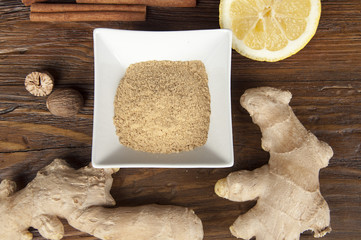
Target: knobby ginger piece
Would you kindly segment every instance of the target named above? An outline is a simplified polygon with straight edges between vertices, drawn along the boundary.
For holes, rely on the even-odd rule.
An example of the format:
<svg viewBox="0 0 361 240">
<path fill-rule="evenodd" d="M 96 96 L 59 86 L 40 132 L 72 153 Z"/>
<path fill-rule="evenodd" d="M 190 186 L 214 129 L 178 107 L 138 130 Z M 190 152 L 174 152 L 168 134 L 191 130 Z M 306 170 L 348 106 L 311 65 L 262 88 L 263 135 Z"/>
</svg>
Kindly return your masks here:
<svg viewBox="0 0 361 240">
<path fill-rule="evenodd" d="M 231 173 L 225 178 L 218 181 L 215 186 L 215 191 L 218 196 L 234 201 L 242 202 L 257 199 L 257 204 L 245 214 L 239 216 L 230 228 L 232 234 L 238 238 L 250 239 L 255 235 L 257 240 L 292 240 L 299 239 L 300 233 L 309 230 L 314 231 L 314 237 L 321 237 L 331 231 L 330 222 L 330 213 L 328 205 L 320 193 L 318 175 L 320 169 L 326 167 L 333 154 L 331 147 L 324 142 L 318 140 L 311 132 L 307 131 L 297 118 L 289 105 L 290 100 L 292 96 L 290 92 L 267 87 L 248 89 L 241 98 L 241 104 L 250 114 L 254 123 L 260 127 L 262 134 L 262 148 L 270 153 L 270 159 L 268 164 L 252 171 L 245 170 Z"/>
<path fill-rule="evenodd" d="M 201 220 L 197 217 L 193 211 L 183 207 L 159 205 L 147 205 L 136 207 L 105 208 L 104 206 L 112 206 L 116 204 L 109 192 L 113 181 L 111 175 L 116 169 L 96 169 L 89 166 L 76 170 L 72 168 L 63 160 L 55 159 L 52 163 L 38 172 L 34 180 L 29 183 L 25 188 L 17 192 L 15 183 L 5 179 L 0 183 L 0 240 L 29 240 L 34 238 L 28 230 L 29 227 L 37 228 L 44 238 L 57 240 L 62 238 L 64 234 L 64 227 L 58 218 L 65 218 L 71 226 L 96 237 L 100 239 L 109 240 L 199 240 L 203 239 L 203 232 Z"/>
</svg>

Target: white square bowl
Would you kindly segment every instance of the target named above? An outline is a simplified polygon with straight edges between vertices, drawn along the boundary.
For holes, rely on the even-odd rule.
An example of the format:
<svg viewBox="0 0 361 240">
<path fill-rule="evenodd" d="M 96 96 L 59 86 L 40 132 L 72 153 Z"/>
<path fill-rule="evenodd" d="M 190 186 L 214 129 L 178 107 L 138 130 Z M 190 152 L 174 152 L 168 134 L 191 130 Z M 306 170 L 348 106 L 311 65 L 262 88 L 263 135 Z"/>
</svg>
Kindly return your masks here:
<svg viewBox="0 0 361 240">
<path fill-rule="evenodd" d="M 231 52 L 231 43 L 232 35 L 230 31 L 221 29 L 211 30 L 181 31 L 160 32 L 105 29 L 94 29 L 95 91 L 92 157 L 93 167 L 103 168 L 147 167 L 166 168 L 219 168 L 232 166 L 234 161 L 233 150 L 230 89 Z M 177 61 L 200 60 L 204 63 L 208 76 L 208 82 L 211 98 L 211 111 L 208 138 L 206 144 L 191 151 L 168 154 L 161 154 L 147 153 L 133 150 L 120 144 L 113 122 L 114 108 L 113 103 L 118 85 L 130 64 L 149 60 L 168 60 Z"/>
</svg>

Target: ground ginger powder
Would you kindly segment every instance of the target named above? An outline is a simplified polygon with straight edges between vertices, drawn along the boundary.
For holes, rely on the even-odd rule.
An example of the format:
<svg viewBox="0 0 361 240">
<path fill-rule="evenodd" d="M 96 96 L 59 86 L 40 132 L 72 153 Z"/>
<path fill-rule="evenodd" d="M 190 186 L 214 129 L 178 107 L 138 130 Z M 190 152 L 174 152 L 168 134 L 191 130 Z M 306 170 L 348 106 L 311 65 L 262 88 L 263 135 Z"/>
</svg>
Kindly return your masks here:
<svg viewBox="0 0 361 240">
<path fill-rule="evenodd" d="M 116 133 L 119 138 L 120 143 L 135 150 L 154 153 L 174 153 L 182 151 L 188 151 L 205 144 L 207 140 L 210 118 L 210 95 L 208 85 L 208 78 L 204 64 L 200 61 L 147 61 L 131 64 L 127 69 L 125 74 L 118 87 L 114 102 L 114 122 L 116 129 Z"/>
</svg>

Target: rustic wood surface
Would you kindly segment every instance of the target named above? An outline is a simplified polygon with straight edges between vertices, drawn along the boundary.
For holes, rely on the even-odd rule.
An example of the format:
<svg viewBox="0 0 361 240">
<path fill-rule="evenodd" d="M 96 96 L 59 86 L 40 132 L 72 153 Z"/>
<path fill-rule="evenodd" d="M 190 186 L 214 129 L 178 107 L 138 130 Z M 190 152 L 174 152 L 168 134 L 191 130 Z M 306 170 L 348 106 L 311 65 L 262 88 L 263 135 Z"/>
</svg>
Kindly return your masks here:
<svg viewBox="0 0 361 240">
<path fill-rule="evenodd" d="M 115 176 L 112 193 L 118 205 L 129 206 L 151 203 L 182 205 L 193 208 L 203 222 L 206 240 L 234 239 L 228 229 L 238 215 L 247 211 L 255 202 L 237 203 L 219 198 L 214 194 L 213 187 L 217 180 L 236 170 L 257 168 L 268 162 L 269 155 L 260 148 L 261 135 L 258 127 L 252 123 L 248 114 L 239 104 L 239 98 L 245 90 L 252 87 L 269 86 L 290 90 L 293 94 L 291 104 L 300 121 L 318 137 L 331 145 L 335 154 L 328 167 L 320 171 L 321 192 L 330 205 L 332 232 L 323 239 L 341 239 L 352 240 L 361 239 L 361 0 L 323 0 L 322 5 L 322 15 L 317 33 L 307 46 L 296 55 L 277 63 L 256 62 L 233 52 L 232 63 L 232 100 L 235 164 L 233 168 L 215 169 L 121 169 Z M 199 0 L 196 8 L 186 9 L 148 8 L 147 21 L 138 23 L 107 22 L 97 23 L 35 23 L 29 21 L 29 7 L 23 6 L 20 0 L 0 0 L 0 179 L 8 178 L 16 181 L 21 188 L 34 178 L 36 172 L 56 158 L 64 158 L 76 168 L 88 164 L 91 156 L 93 100 L 93 45 L 92 32 L 94 28 L 103 27 L 119 29 L 152 30 L 218 29 L 218 9 L 219 1 Z M 24 88 L 24 78 L 28 73 L 38 69 L 49 71 L 56 78 L 56 88 L 72 87 L 81 91 L 85 98 L 85 106 L 75 118 L 62 118 L 51 115 L 46 109 L 45 98 L 32 96 Z M 96 238 L 73 229 L 65 223 L 67 240 Z M 301 239 L 313 239 L 312 235 L 308 232 L 302 234 Z M 32 230 L 36 239 L 43 239 L 36 230 Z"/>
</svg>

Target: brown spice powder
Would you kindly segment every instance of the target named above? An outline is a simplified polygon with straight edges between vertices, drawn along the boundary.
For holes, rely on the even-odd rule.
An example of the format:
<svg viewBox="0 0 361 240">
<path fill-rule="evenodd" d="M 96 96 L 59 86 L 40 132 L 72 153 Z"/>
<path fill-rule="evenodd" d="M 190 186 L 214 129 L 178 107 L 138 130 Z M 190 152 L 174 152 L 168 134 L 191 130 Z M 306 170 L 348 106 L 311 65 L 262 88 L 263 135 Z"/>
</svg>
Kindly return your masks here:
<svg viewBox="0 0 361 240">
<path fill-rule="evenodd" d="M 173 153 L 183 151 L 188 151 L 205 144 L 207 140 L 210 118 L 210 95 L 208 85 L 208 78 L 204 64 L 200 61 L 147 61 L 130 65 L 127 69 L 125 74 L 118 87 L 114 103 L 114 123 L 116 127 L 116 133 L 119 138 L 120 143 L 133 149 L 147 152 L 158 153 Z"/>
</svg>

